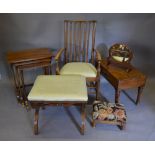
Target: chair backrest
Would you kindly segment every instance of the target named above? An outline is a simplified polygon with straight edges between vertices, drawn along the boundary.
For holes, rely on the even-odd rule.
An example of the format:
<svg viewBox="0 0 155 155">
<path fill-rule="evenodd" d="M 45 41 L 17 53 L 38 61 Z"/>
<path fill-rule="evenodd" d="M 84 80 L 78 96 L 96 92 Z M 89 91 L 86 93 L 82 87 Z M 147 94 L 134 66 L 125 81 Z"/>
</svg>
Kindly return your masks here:
<svg viewBox="0 0 155 155">
<path fill-rule="evenodd" d="M 65 61 L 68 62 L 89 62 L 90 56 L 92 60 L 93 55 L 94 57 L 93 51 L 94 53 L 95 41 L 96 25 L 96 21 L 92 20 L 86 21 L 81 21 L 65 20 L 64 23 L 64 38 L 65 56 Z M 90 51 L 92 52 L 89 52 Z"/>
</svg>

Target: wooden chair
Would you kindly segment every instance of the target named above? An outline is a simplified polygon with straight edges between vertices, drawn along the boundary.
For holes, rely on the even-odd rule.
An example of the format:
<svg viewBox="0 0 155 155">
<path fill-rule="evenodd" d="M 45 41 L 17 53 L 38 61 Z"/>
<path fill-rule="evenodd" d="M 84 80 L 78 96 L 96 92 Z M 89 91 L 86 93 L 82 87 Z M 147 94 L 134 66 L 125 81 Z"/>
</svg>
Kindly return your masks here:
<svg viewBox="0 0 155 155">
<path fill-rule="evenodd" d="M 70 75 L 68 74 L 75 75 L 81 75 L 86 77 L 87 83 L 89 88 L 95 88 L 96 98 L 97 100 L 99 96 L 100 75 L 100 65 L 101 57 L 99 53 L 95 48 L 95 41 L 96 25 L 96 21 L 92 20 L 88 21 L 81 21 L 65 20 L 64 23 L 64 48 L 59 49 L 59 50 L 55 58 L 56 64 L 57 64 L 56 69 L 56 73 L 62 75 Z M 64 65 L 60 70 L 60 63 L 61 58 L 63 58 L 63 61 Z M 62 56 L 64 53 L 63 57 Z"/>
<path fill-rule="evenodd" d="M 124 68 L 128 71 L 131 71 L 132 67 L 130 64 L 131 61 L 133 57 L 133 54 L 131 50 L 124 44 L 117 44 L 119 43 L 112 45 L 109 50 L 109 56 L 107 60 L 107 64 L 110 65 L 108 64 L 113 64 L 120 67 Z"/>
</svg>

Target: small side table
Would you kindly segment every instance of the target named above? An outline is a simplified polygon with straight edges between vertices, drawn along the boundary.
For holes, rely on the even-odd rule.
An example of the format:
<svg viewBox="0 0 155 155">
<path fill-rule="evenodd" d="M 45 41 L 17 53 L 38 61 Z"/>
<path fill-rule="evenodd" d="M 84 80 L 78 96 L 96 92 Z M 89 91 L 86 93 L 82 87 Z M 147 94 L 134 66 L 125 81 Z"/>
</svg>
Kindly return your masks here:
<svg viewBox="0 0 155 155">
<path fill-rule="evenodd" d="M 10 65 L 14 80 L 14 82 L 16 94 L 17 99 L 19 103 L 26 107 L 28 107 L 27 97 L 25 89 L 25 87 L 31 85 L 29 84 L 26 85 L 24 82 L 24 78 L 23 71 L 27 69 L 38 68 L 40 67 L 44 69 L 44 74 L 52 74 L 51 69 L 51 60 L 54 56 L 50 50 L 51 49 L 45 48 L 40 48 L 38 49 L 31 49 L 19 51 L 11 51 L 7 53 L 7 58 L 8 62 Z"/>
<path fill-rule="evenodd" d="M 119 103 L 120 91 L 123 90 L 131 88 L 138 88 L 138 93 L 136 101 L 136 105 L 137 104 L 139 103 L 141 94 L 146 82 L 147 77 L 138 70 L 132 66 L 132 70 L 129 72 L 121 68 L 117 67 L 114 65 L 113 64 L 107 65 L 107 60 L 103 59 L 101 62 L 101 73 L 110 83 L 115 89 L 115 102 L 118 103 Z"/>
</svg>

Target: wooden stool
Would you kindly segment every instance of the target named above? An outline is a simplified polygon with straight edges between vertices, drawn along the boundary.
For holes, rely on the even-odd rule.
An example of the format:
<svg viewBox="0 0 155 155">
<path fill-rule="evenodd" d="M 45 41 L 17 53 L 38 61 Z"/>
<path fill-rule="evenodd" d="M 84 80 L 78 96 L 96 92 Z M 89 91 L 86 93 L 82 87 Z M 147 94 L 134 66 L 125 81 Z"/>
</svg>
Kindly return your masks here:
<svg viewBox="0 0 155 155">
<path fill-rule="evenodd" d="M 95 127 L 95 124 L 98 123 L 102 123 L 109 124 L 118 125 L 121 130 L 125 128 L 126 120 L 127 118 L 125 109 L 123 105 L 112 103 L 103 102 L 99 101 L 94 101 L 93 105 L 92 122 L 92 126 Z"/>
<path fill-rule="evenodd" d="M 81 108 L 81 114 L 82 120 L 81 133 L 84 134 L 85 124 L 85 106 L 87 102 L 88 98 L 86 83 L 86 79 L 82 76 L 66 75 L 42 75 L 38 76 L 28 96 L 28 100 L 30 101 L 31 107 L 35 109 L 34 129 L 34 134 L 38 134 L 38 126 L 39 110 L 41 107 L 50 106 L 60 105 L 69 106 L 73 105 L 82 107 Z"/>
</svg>

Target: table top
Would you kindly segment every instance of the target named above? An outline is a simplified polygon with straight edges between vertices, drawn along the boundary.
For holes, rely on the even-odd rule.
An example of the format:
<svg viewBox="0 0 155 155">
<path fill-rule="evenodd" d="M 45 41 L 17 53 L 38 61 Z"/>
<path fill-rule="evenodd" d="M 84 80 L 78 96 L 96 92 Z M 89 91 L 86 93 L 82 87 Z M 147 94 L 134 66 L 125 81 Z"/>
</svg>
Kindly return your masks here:
<svg viewBox="0 0 155 155">
<path fill-rule="evenodd" d="M 54 56 L 50 50 L 51 49 L 45 48 L 37 48 L 35 49 L 30 49 L 18 51 L 10 51 L 7 53 L 7 57 L 8 63 L 12 64 L 15 63 L 19 63 L 27 61 L 32 61 L 42 59 L 49 58 L 53 56 Z"/>
<path fill-rule="evenodd" d="M 117 87 L 119 86 L 122 87 L 131 87 L 138 86 L 144 84 L 146 80 L 146 76 L 141 72 L 139 70 L 132 66 L 132 70 L 128 72 L 126 70 L 116 66 L 112 64 L 108 65 L 107 66 L 107 62 L 104 58 L 101 62 L 101 71 L 104 75 L 107 80 L 111 82 L 111 84 Z"/>
</svg>

